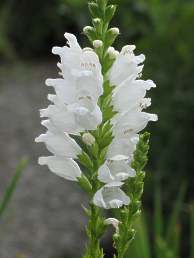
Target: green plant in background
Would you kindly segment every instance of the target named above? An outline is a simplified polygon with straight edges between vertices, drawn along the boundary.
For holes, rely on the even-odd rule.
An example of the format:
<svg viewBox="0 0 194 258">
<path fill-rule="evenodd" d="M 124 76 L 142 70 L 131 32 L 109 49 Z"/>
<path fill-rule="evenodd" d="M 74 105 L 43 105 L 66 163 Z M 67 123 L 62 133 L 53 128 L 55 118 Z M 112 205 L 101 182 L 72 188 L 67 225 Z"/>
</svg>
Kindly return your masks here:
<svg viewBox="0 0 194 258">
<path fill-rule="evenodd" d="M 164 216 L 164 208 L 162 202 L 160 188 L 157 188 L 154 195 L 154 215 L 145 216 L 145 214 L 138 218 L 136 221 L 135 227 L 137 231 L 137 234 L 135 239 L 131 245 L 125 257 L 127 258 L 131 257 L 138 258 L 177 258 L 181 257 L 181 239 L 184 239 L 183 233 L 181 231 L 181 225 L 180 220 L 181 214 L 183 210 L 184 204 L 183 202 L 185 194 L 186 185 L 182 185 L 182 186 L 178 194 L 177 200 L 175 202 L 171 211 L 167 217 Z M 193 204 L 192 204 L 189 211 L 191 220 L 190 225 L 190 258 L 194 257 L 193 251 L 194 247 L 194 208 Z M 153 237 L 153 241 L 151 241 L 150 235 L 154 236 Z"/>
<path fill-rule="evenodd" d="M 0 199 L 0 217 L 4 214 L 14 192 L 17 186 L 18 181 L 20 178 L 22 174 L 28 163 L 29 162 L 25 159 L 21 160 L 16 169 L 16 171 L 10 182 L 6 188 L 5 193 L 2 199 L 1 201 Z"/>
</svg>

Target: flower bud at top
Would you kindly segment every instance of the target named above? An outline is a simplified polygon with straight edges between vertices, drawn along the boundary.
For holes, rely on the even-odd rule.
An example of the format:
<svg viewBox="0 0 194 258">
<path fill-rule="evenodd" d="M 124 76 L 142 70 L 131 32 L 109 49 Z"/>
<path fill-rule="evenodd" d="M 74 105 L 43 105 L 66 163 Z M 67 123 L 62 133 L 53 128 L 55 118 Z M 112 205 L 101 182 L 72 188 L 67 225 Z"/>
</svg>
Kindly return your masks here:
<svg viewBox="0 0 194 258">
<path fill-rule="evenodd" d="M 103 46 L 103 42 L 100 40 L 94 40 L 93 42 L 93 46 L 96 48 L 102 47 Z"/>
<path fill-rule="evenodd" d="M 111 58 L 113 59 L 117 57 L 119 53 L 119 51 L 117 51 L 113 48 L 115 47 L 109 47 L 107 51 L 107 53 L 110 57 Z"/>
<path fill-rule="evenodd" d="M 84 33 L 86 33 L 94 30 L 94 28 L 90 26 L 85 26 L 83 29 Z"/>
<path fill-rule="evenodd" d="M 119 28 L 115 27 L 113 28 L 112 28 L 109 30 L 113 33 L 111 34 L 118 35 L 120 34 L 120 32 Z"/>
<path fill-rule="evenodd" d="M 95 139 L 93 135 L 92 137 L 92 134 L 88 133 L 84 133 L 82 137 L 83 142 L 87 145 L 90 146 L 94 144 L 95 143 Z"/>
<path fill-rule="evenodd" d="M 101 19 L 100 18 L 97 18 L 93 19 L 93 21 L 95 24 L 99 24 L 101 21 Z"/>
</svg>

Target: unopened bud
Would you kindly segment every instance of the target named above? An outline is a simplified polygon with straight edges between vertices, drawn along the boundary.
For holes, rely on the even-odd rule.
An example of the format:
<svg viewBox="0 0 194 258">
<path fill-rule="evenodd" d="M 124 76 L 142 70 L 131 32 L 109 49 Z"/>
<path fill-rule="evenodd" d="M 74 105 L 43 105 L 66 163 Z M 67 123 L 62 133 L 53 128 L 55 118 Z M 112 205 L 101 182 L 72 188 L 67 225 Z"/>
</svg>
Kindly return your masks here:
<svg viewBox="0 0 194 258">
<path fill-rule="evenodd" d="M 113 48 L 115 47 L 109 47 L 107 51 L 107 52 L 111 59 L 112 58 L 113 59 L 117 57 L 119 53 L 119 51 L 117 51 Z"/>
<path fill-rule="evenodd" d="M 119 234 L 119 223 L 122 223 L 120 221 L 114 218 L 109 218 L 104 221 L 106 225 L 112 225 L 115 229 L 117 234 L 118 232 Z"/>
<path fill-rule="evenodd" d="M 90 146 L 91 146 L 95 143 L 95 139 L 93 135 L 89 133 L 84 133 L 82 137 L 83 142 L 87 145 Z"/>
<path fill-rule="evenodd" d="M 96 48 L 102 47 L 103 46 L 103 42 L 100 40 L 94 40 L 93 42 L 93 46 Z"/>
<path fill-rule="evenodd" d="M 89 26 L 85 26 L 83 29 L 83 32 L 86 33 L 90 32 L 94 30 L 93 27 Z"/>
<path fill-rule="evenodd" d="M 112 28 L 109 30 L 113 33 L 111 34 L 118 35 L 120 34 L 120 32 L 119 28 L 115 27 L 113 28 Z"/>
<path fill-rule="evenodd" d="M 101 19 L 100 18 L 97 18 L 93 19 L 93 21 L 95 24 L 99 24 L 101 21 Z"/>
</svg>

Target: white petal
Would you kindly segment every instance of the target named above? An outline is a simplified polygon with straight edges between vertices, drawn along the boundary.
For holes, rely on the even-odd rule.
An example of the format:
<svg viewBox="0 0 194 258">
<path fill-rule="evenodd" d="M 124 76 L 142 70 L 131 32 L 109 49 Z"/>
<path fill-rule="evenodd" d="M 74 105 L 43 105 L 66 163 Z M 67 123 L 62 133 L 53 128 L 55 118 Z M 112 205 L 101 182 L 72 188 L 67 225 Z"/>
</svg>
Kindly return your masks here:
<svg viewBox="0 0 194 258">
<path fill-rule="evenodd" d="M 75 101 L 76 89 L 76 83 L 75 78 L 72 77 L 72 78 L 68 80 L 62 79 L 47 79 L 45 83 L 46 83 L 47 86 L 51 86 L 54 87 L 55 90 L 58 98 L 60 101 L 60 102 L 64 103 L 69 104 Z"/>
<path fill-rule="evenodd" d="M 98 80 L 97 79 L 92 72 L 87 73 L 84 71 L 80 73 L 79 76 L 76 81 L 76 84 L 77 98 L 85 96 L 90 96 L 96 103 L 98 99 L 102 94 L 103 93 L 102 82 Z"/>
<path fill-rule="evenodd" d="M 41 110 L 41 117 L 48 117 L 56 128 L 60 131 L 74 134 L 74 133 L 78 133 L 84 130 L 76 121 L 75 115 L 73 111 L 68 109 L 68 106 L 64 105 L 59 106 L 53 105 L 49 105 L 47 109 Z"/>
<path fill-rule="evenodd" d="M 77 41 L 76 36 L 70 33 L 66 33 L 64 34 L 65 38 L 69 41 L 67 42 L 70 47 L 70 48 L 78 50 L 81 50 L 81 48 Z"/>
<path fill-rule="evenodd" d="M 130 203 L 130 199 L 118 186 L 114 186 L 106 185 L 99 190 L 98 190 L 94 196 L 93 201 L 93 202 L 96 206 L 101 207 L 105 209 L 118 208 L 122 207 L 123 205 L 127 205 Z"/>
<path fill-rule="evenodd" d="M 85 106 L 76 107 L 74 110 L 76 122 L 80 125 L 80 127 L 84 128 L 86 130 L 95 130 L 97 127 L 102 121 L 102 113 L 99 107 L 96 104 L 96 106 L 92 111 L 91 108 L 87 106 L 89 105 L 85 105 Z"/>
<path fill-rule="evenodd" d="M 133 52 L 134 47 L 129 46 L 125 46 L 121 51 L 121 52 L 117 57 L 109 73 L 109 77 L 111 84 L 111 85 L 115 85 L 117 86 L 121 84 L 123 82 L 129 77 L 133 75 L 136 79 L 141 72 L 143 68 L 143 66 L 137 66 L 145 60 L 145 56 L 143 55 L 135 56 Z"/>
<path fill-rule="evenodd" d="M 125 159 L 121 160 L 110 160 L 105 162 L 99 169 L 98 174 L 98 180 L 104 183 L 118 182 L 123 181 L 130 177 L 134 177 L 136 173 L 135 174 L 135 170 L 130 167 L 130 161 Z"/>
<path fill-rule="evenodd" d="M 69 138 L 68 134 L 53 134 L 52 132 L 48 132 L 45 134 L 43 134 L 36 138 L 36 142 L 45 142 L 46 145 L 48 150 L 57 156 L 62 156 L 70 158 L 75 158 L 81 153 L 81 149 L 77 143 L 70 137 Z"/>
<path fill-rule="evenodd" d="M 117 160 L 118 155 L 122 155 L 128 158 L 131 158 L 136 148 L 136 144 L 137 144 L 139 138 L 138 135 L 133 135 L 132 137 L 129 133 L 129 135 L 125 135 L 125 137 L 121 137 L 117 136 L 113 139 L 112 143 L 109 145 L 107 153 L 107 159 L 113 160 Z"/>
<path fill-rule="evenodd" d="M 113 134 L 116 135 L 121 135 L 126 133 L 129 131 L 132 133 L 137 133 L 144 129 L 147 125 L 149 121 L 157 121 L 158 118 L 157 115 L 138 111 L 129 111 L 119 116 L 115 125 L 113 129 Z"/>
<path fill-rule="evenodd" d="M 39 164 L 42 165 L 47 165 L 52 172 L 59 176 L 72 181 L 77 181 L 77 177 L 81 177 L 81 171 L 79 167 L 76 162 L 72 159 L 61 157 L 49 156 L 51 157 L 40 157 L 39 160 Z"/>
</svg>

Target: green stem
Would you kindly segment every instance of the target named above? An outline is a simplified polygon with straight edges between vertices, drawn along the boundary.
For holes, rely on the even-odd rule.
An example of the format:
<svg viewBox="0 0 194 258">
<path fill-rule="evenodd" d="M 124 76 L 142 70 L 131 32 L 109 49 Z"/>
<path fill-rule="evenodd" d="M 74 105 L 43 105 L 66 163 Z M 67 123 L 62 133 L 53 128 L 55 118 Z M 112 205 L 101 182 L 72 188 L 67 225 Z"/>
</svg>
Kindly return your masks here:
<svg viewBox="0 0 194 258">
<path fill-rule="evenodd" d="M 89 154 L 89 157 L 93 163 L 93 167 L 92 176 L 88 179 L 92 187 L 92 192 L 90 202 L 90 208 L 87 212 L 89 219 L 88 225 L 86 230 L 89 240 L 88 242 L 86 254 L 83 258 L 103 258 L 103 251 L 100 247 L 100 239 L 105 230 L 104 219 L 101 213 L 101 209 L 92 204 L 92 200 L 94 195 L 99 188 L 100 190 L 101 184 L 97 178 L 97 173 L 100 166 L 104 163 L 106 154 L 105 150 L 112 140 L 111 128 L 110 124 L 106 123 L 111 117 L 106 114 L 108 109 L 113 116 L 112 107 L 108 106 L 107 102 L 107 98 L 112 94 L 112 89 L 109 84 L 105 83 L 106 81 L 105 75 L 108 70 L 113 62 L 113 58 L 109 57 L 106 53 L 108 48 L 113 42 L 116 37 L 115 35 L 108 35 L 109 23 L 113 16 L 116 9 L 114 5 L 108 6 L 108 0 L 96 0 L 89 3 L 90 10 L 93 20 L 94 27 L 91 31 L 85 32 L 86 36 L 87 36 L 93 45 L 93 40 L 100 40 L 103 42 L 103 46 L 99 48 L 95 49 L 100 61 L 102 67 L 102 71 L 104 78 L 104 87 L 106 87 L 106 91 L 104 88 L 104 93 L 99 100 L 99 105 L 101 109 L 103 117 L 103 122 L 96 131 L 91 133 L 95 138 L 98 151 L 98 155 L 94 157 Z M 100 24 L 94 20 L 97 18 L 99 19 L 101 24 Z M 106 124 L 105 129 L 104 128 L 105 122 Z"/>
</svg>

